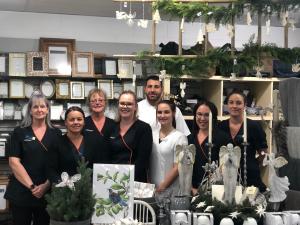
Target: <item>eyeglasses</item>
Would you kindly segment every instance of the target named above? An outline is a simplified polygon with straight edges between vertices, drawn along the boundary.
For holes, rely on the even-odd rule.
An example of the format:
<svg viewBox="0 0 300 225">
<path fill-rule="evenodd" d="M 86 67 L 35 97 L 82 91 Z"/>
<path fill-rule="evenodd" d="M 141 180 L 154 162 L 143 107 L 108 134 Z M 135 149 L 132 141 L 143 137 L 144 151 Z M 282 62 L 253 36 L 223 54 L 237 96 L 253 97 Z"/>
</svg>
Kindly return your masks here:
<svg viewBox="0 0 300 225">
<path fill-rule="evenodd" d="M 196 113 L 196 117 L 199 118 L 204 117 L 205 118 L 209 118 L 209 113 Z"/>
<path fill-rule="evenodd" d="M 94 99 L 89 102 L 92 104 L 101 103 L 105 102 L 105 99 Z"/>
<path fill-rule="evenodd" d="M 134 103 L 128 102 L 119 102 L 119 106 L 124 107 L 128 107 L 129 108 L 133 107 Z"/>
</svg>

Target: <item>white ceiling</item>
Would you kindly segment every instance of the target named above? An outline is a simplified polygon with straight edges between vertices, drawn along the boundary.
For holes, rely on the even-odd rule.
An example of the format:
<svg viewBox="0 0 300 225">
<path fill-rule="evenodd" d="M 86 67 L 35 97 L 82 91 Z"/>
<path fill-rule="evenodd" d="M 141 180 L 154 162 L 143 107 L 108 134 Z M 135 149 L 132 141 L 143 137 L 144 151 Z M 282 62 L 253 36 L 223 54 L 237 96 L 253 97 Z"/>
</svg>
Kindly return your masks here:
<svg viewBox="0 0 300 225">
<path fill-rule="evenodd" d="M 3 11 L 33 12 L 40 13 L 64 14 L 75 15 L 91 16 L 106 17 L 115 17 L 115 11 L 120 9 L 120 3 L 112 0 L 0 0 L 0 10 Z M 137 18 L 142 18 L 142 3 L 132 3 L 132 11 L 137 13 Z M 151 16 L 151 8 L 149 3 L 145 3 L 145 18 L 150 20 Z M 300 27 L 300 10 L 298 13 L 294 15 L 296 22 L 296 27 Z M 281 26 L 276 16 L 274 16 L 271 23 L 272 26 Z M 236 22 L 240 24 L 244 23 L 245 19 L 241 19 Z M 129 11 L 129 0 L 127 8 L 125 8 L 122 5 L 124 11 Z M 253 16 L 253 24 L 256 24 L 256 20 Z"/>
</svg>

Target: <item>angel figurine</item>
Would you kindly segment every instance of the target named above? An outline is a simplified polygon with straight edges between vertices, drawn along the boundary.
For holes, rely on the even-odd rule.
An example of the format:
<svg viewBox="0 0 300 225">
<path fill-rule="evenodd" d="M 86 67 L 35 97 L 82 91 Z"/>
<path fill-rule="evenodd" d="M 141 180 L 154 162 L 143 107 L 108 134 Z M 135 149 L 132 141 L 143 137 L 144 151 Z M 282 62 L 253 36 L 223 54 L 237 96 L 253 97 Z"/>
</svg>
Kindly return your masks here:
<svg viewBox="0 0 300 225">
<path fill-rule="evenodd" d="M 281 177 L 277 176 L 275 169 L 275 168 L 279 168 L 287 164 L 288 162 L 284 157 L 280 156 L 276 158 L 275 157 L 274 153 L 269 153 L 271 154 L 265 154 L 265 157 L 263 161 L 263 166 L 269 166 L 268 183 L 269 183 L 270 195 L 269 202 L 279 202 L 283 201 L 286 197 L 286 196 L 285 192 L 289 190 L 288 185 L 289 187 L 289 182 L 288 177 Z"/>
<path fill-rule="evenodd" d="M 231 204 L 235 201 L 235 194 L 237 182 L 238 171 L 240 163 L 241 154 L 241 150 L 238 146 L 232 147 L 234 146 L 230 143 L 226 146 L 222 146 L 220 149 L 219 155 L 220 161 L 220 165 L 222 172 L 223 179 L 224 185 L 224 202 Z"/>
</svg>

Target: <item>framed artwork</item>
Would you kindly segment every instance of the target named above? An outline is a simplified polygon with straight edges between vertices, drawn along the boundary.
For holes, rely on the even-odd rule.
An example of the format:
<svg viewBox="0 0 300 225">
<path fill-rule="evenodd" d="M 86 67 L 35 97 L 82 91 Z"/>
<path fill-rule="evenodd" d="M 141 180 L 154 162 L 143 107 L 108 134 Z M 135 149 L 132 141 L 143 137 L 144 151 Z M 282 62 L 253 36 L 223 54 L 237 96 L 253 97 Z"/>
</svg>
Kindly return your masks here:
<svg viewBox="0 0 300 225">
<path fill-rule="evenodd" d="M 99 89 L 101 89 L 106 93 L 107 99 L 113 99 L 113 80 L 98 80 L 98 81 L 97 85 Z"/>
<path fill-rule="evenodd" d="M 103 75 L 110 76 L 116 76 L 118 73 L 118 63 L 117 59 L 113 58 L 104 58 L 103 61 Z"/>
<path fill-rule="evenodd" d="M 93 77 L 94 75 L 94 65 L 93 60 L 94 60 L 92 52 L 73 52 L 72 55 L 72 76 L 75 77 Z"/>
<path fill-rule="evenodd" d="M 24 82 L 23 80 L 17 79 L 10 79 L 9 84 L 9 98 L 23 98 L 25 97 Z"/>
<path fill-rule="evenodd" d="M 88 97 L 89 92 L 93 89 L 96 88 L 95 83 L 96 82 L 84 82 L 84 88 L 85 92 L 84 96 L 87 97 Z"/>
<path fill-rule="evenodd" d="M 51 111 L 50 109 L 51 114 L 50 112 L 51 118 L 49 119 L 54 120 L 60 120 L 61 118 L 61 116 L 63 112 L 63 104 L 57 104 L 55 105 L 51 105 Z"/>
<path fill-rule="evenodd" d="M 8 82 L 4 81 L 1 81 L 0 84 L 0 98 L 8 98 Z"/>
<path fill-rule="evenodd" d="M 94 164 L 93 171 L 93 192 L 96 196 L 97 202 L 95 206 L 95 211 L 92 217 L 92 223 L 106 223 L 104 224 L 112 223 L 117 220 L 127 217 L 133 218 L 133 208 L 134 186 L 134 166 L 132 165 L 98 164 Z M 117 198 L 113 197 L 115 196 L 120 196 Z"/>
<path fill-rule="evenodd" d="M 103 62 L 105 55 L 106 54 L 100 54 L 96 53 L 98 54 L 94 54 L 94 61 L 93 59 L 94 67 L 94 76 L 97 77 L 102 77 L 103 75 Z"/>
<path fill-rule="evenodd" d="M 143 75 L 143 65 L 142 61 L 133 61 L 133 73 L 136 74 L 137 77 L 142 77 Z"/>
<path fill-rule="evenodd" d="M 30 76 L 48 76 L 48 53 L 46 52 L 28 52 L 27 55 L 27 75 Z"/>
<path fill-rule="evenodd" d="M 84 99 L 84 82 L 78 81 L 72 81 L 70 82 L 71 90 L 71 99 Z"/>
<path fill-rule="evenodd" d="M 26 54 L 24 53 L 9 53 L 9 75 L 12 76 L 26 76 Z"/>
<path fill-rule="evenodd" d="M 15 105 L 13 103 L 9 102 L 5 102 L 3 105 L 3 119 L 6 120 L 12 120 L 14 118 L 15 110 Z"/>
<path fill-rule="evenodd" d="M 50 98 L 54 95 L 55 91 L 55 85 L 53 81 L 51 80 L 47 80 L 43 81 L 40 85 L 40 89 L 42 93 L 43 93 L 45 97 Z"/>
<path fill-rule="evenodd" d="M 26 98 L 30 98 L 32 94 L 36 89 L 34 85 L 33 86 L 32 82 L 25 82 L 24 87 L 24 94 Z"/>
<path fill-rule="evenodd" d="M 4 76 L 8 75 L 9 69 L 9 58 L 8 53 L 0 53 L 0 76 Z"/>
<path fill-rule="evenodd" d="M 57 79 L 55 80 L 56 86 L 56 99 L 70 99 L 70 81 L 68 80 Z"/>
<path fill-rule="evenodd" d="M 121 78 L 131 78 L 133 74 L 133 62 L 134 61 L 130 60 L 119 59 L 118 62 L 118 70 L 119 68 L 118 77 Z"/>
<path fill-rule="evenodd" d="M 75 51 L 75 39 L 68 39 L 48 38 L 40 38 L 39 45 L 39 50 L 42 52 L 46 52 L 48 53 L 49 61 L 49 66 L 48 73 L 49 75 L 53 75 L 70 76 L 71 74 L 71 70 L 72 52 Z"/>
<path fill-rule="evenodd" d="M 4 180 L 1 179 L 0 182 L 0 212 L 7 212 L 9 207 L 8 206 L 8 201 L 4 198 L 4 194 L 5 194 L 8 183 L 8 178 Z"/>
<path fill-rule="evenodd" d="M 136 95 L 138 99 L 143 99 L 144 97 L 144 86 L 142 85 L 137 85 L 136 88 Z"/>
<path fill-rule="evenodd" d="M 114 90 L 112 91 L 114 91 L 113 95 L 114 99 L 119 99 L 119 97 L 123 90 L 123 87 L 121 83 L 114 83 Z"/>
<path fill-rule="evenodd" d="M 123 91 L 127 91 L 130 90 L 134 92 L 135 94 L 136 92 L 135 85 L 134 87 L 132 82 L 124 82 L 122 83 L 123 85 Z"/>
</svg>

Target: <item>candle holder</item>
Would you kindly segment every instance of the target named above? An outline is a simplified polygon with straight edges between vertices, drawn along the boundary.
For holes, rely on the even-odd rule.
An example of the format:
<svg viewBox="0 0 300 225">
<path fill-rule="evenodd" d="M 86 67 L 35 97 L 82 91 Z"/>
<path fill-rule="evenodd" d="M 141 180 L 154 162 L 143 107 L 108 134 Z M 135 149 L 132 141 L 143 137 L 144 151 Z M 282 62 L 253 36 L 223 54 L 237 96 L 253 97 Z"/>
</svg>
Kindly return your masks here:
<svg viewBox="0 0 300 225">
<path fill-rule="evenodd" d="M 208 148 L 208 162 L 204 168 L 206 173 L 208 174 L 207 179 L 208 177 L 207 182 L 207 192 L 211 193 L 211 178 L 212 166 L 211 155 L 212 149 L 214 145 L 213 143 L 209 142 L 205 144 Z"/>
<path fill-rule="evenodd" d="M 244 142 L 242 143 L 243 147 L 243 151 L 244 163 L 243 167 L 244 175 L 243 173 L 244 177 L 244 182 L 243 184 L 245 185 L 243 185 L 245 189 L 247 186 L 247 148 L 249 145 L 249 143 L 248 142 Z"/>
</svg>

